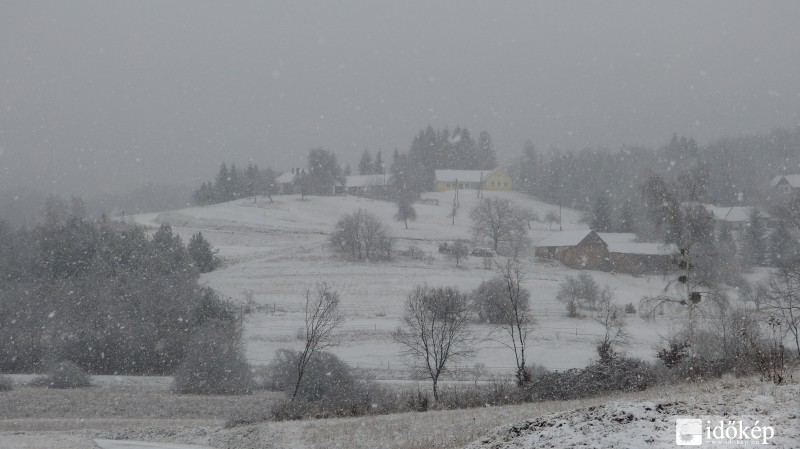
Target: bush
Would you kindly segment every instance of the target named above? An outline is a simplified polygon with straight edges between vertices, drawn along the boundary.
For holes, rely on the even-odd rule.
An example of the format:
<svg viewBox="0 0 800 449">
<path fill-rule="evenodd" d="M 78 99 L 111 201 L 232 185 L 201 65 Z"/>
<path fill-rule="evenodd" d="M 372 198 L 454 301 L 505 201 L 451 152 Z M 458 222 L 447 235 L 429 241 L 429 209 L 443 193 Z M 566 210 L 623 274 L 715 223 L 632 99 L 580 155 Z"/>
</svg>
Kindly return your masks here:
<svg viewBox="0 0 800 449">
<path fill-rule="evenodd" d="M 624 310 L 626 314 L 635 314 L 636 312 L 636 310 L 633 304 L 631 303 L 629 303 L 625 305 L 625 309 Z"/>
<path fill-rule="evenodd" d="M 174 374 L 173 391 L 180 394 L 214 394 L 237 395 L 252 393 L 253 387 L 252 374 L 243 354 L 240 338 L 241 330 L 230 321 L 210 320 L 194 334 L 185 357 Z"/>
<path fill-rule="evenodd" d="M 470 255 L 476 257 L 491 258 L 496 256 L 496 253 L 491 248 L 481 247 L 475 247 L 470 253 Z"/>
<path fill-rule="evenodd" d="M 317 352 L 312 357 L 308 364 L 295 400 L 280 402 L 272 409 L 272 418 L 277 420 L 298 419 L 309 417 L 331 417 L 358 416 L 367 414 L 384 413 L 395 408 L 396 399 L 387 391 L 373 382 L 358 378 L 347 364 L 330 352 Z M 267 369 L 266 384 L 268 388 L 285 392 L 291 396 L 297 377 L 297 369 L 300 352 L 282 349 L 276 352 L 276 357 Z"/>
<path fill-rule="evenodd" d="M 331 400 L 335 402 L 340 398 L 334 396 L 348 395 L 354 391 L 357 381 L 348 365 L 333 354 L 326 352 L 319 352 L 312 357 L 308 364 L 301 384 L 297 393 L 297 398 L 307 401 Z M 285 392 L 291 394 L 296 383 L 298 362 L 301 355 L 298 351 L 282 349 L 276 352 L 275 358 L 268 368 L 270 378 L 268 386 L 272 389 Z"/>
<path fill-rule="evenodd" d="M 526 389 L 527 398 L 534 401 L 553 400 L 567 400 L 584 398 L 601 395 L 613 391 L 642 391 L 655 384 L 656 378 L 655 372 L 648 363 L 638 359 L 623 357 L 617 357 L 607 361 L 599 361 L 592 364 L 583 369 L 571 369 L 566 371 L 549 373 L 540 376 L 531 383 Z"/>
<path fill-rule="evenodd" d="M 426 255 L 424 251 L 415 245 L 410 245 L 407 250 L 401 253 L 401 255 L 408 257 L 414 260 L 424 260 Z"/>
<path fill-rule="evenodd" d="M 4 376 L 0 376 L 0 392 L 7 391 L 9 391 L 13 389 L 13 382 L 10 377 Z"/>
<path fill-rule="evenodd" d="M 30 386 L 44 387 L 56 389 L 67 389 L 89 387 L 91 386 L 91 379 L 88 373 L 72 362 L 68 361 L 62 361 L 62 362 L 51 364 L 46 375 L 36 378 L 30 382 Z"/>
</svg>

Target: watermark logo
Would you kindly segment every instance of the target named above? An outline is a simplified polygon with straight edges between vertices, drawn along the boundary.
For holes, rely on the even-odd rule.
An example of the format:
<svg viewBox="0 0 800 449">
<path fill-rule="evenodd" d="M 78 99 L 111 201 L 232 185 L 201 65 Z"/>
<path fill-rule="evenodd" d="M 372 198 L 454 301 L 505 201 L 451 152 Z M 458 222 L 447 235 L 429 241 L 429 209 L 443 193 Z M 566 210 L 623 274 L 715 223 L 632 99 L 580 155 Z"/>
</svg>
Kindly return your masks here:
<svg viewBox="0 0 800 449">
<path fill-rule="evenodd" d="M 707 417 L 702 418 L 676 419 L 675 437 L 677 446 L 703 446 L 705 442 L 709 446 L 740 445 L 767 445 L 775 435 L 775 429 L 771 426 L 761 424 L 758 419 L 730 419 Z"/>
<path fill-rule="evenodd" d="M 676 419 L 676 444 L 680 446 L 698 446 L 702 444 L 703 423 L 703 419 Z"/>
</svg>

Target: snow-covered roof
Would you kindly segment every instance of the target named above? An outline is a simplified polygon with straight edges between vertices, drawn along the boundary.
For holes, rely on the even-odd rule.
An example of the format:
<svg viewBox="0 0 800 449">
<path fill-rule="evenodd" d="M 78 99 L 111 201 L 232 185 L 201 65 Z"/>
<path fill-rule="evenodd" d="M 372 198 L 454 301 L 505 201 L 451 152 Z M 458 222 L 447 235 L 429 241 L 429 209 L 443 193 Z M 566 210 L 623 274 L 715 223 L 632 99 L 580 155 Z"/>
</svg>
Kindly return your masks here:
<svg viewBox="0 0 800 449">
<path fill-rule="evenodd" d="M 575 246 L 579 244 L 583 240 L 593 231 L 590 230 L 581 230 L 577 231 L 560 231 L 552 233 L 537 244 L 536 246 L 543 247 L 552 247 Z"/>
<path fill-rule="evenodd" d="M 786 180 L 792 188 L 800 188 L 800 174 L 794 174 L 792 175 L 779 175 L 773 178 L 773 179 L 770 183 L 770 187 L 776 187 L 782 179 L 786 179 Z"/>
<path fill-rule="evenodd" d="M 622 242 L 607 242 L 609 253 L 633 254 L 640 255 L 670 255 L 676 252 L 676 246 L 672 244 L 667 245 L 660 243 Z"/>
<path fill-rule="evenodd" d="M 348 176 L 344 177 L 344 183 L 340 185 L 347 187 L 366 187 L 373 186 L 384 185 L 384 181 L 388 182 L 389 178 L 389 175 L 384 176 L 383 174 L 374 174 L 370 175 L 358 175 Z"/>
<path fill-rule="evenodd" d="M 480 182 L 485 179 L 497 169 L 492 169 L 490 170 L 435 170 L 435 181 L 453 182 L 457 180 L 460 182 Z"/>
<path fill-rule="evenodd" d="M 732 222 L 749 222 L 751 214 L 754 208 L 749 206 L 734 206 L 732 207 L 714 207 L 712 213 L 717 220 Z M 759 210 L 759 216 L 762 218 L 768 218 L 771 216 L 767 213 Z"/>
<path fill-rule="evenodd" d="M 637 238 L 636 233 L 597 233 L 606 243 L 628 243 L 635 242 Z"/>
<path fill-rule="evenodd" d="M 276 182 L 280 184 L 290 183 L 294 181 L 295 177 L 295 173 L 291 172 L 285 172 L 276 178 Z"/>
</svg>

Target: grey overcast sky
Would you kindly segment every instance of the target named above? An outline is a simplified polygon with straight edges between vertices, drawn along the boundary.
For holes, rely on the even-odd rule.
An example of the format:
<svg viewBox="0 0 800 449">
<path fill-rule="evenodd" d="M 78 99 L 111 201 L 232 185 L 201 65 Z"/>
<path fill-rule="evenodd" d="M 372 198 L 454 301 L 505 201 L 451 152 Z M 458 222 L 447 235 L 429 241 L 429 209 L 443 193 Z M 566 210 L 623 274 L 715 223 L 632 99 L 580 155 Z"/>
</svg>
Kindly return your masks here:
<svg viewBox="0 0 800 449">
<path fill-rule="evenodd" d="M 309 148 L 321 146 L 336 152 L 342 162 L 356 163 L 363 149 L 407 150 L 415 132 L 429 124 L 438 128 L 460 126 L 491 132 L 502 161 L 518 154 L 527 138 L 543 149 L 553 146 L 570 149 L 666 144 L 672 132 L 692 136 L 703 144 L 724 135 L 759 133 L 800 124 L 800 1 L 572 1 L 568 2 L 386 1 L 50 1 L 6 0 L 0 3 L 0 186 L 22 184 L 67 194 L 129 189 L 147 182 L 196 183 L 213 175 L 222 160 L 285 168 L 301 165 Z"/>
</svg>

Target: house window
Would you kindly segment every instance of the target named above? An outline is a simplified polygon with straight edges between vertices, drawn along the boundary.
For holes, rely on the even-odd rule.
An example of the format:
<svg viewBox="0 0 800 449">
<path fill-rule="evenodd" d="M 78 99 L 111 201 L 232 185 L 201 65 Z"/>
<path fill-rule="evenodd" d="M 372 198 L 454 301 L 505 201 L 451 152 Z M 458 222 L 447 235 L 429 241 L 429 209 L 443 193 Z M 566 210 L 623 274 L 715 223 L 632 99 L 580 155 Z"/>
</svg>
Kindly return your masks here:
<svg viewBox="0 0 800 449">
<path fill-rule="evenodd" d="M 791 188 L 790 185 L 786 184 L 784 184 L 780 186 L 780 190 L 783 194 L 787 194 L 790 193 Z"/>
</svg>

